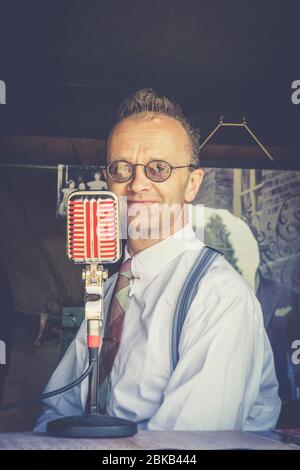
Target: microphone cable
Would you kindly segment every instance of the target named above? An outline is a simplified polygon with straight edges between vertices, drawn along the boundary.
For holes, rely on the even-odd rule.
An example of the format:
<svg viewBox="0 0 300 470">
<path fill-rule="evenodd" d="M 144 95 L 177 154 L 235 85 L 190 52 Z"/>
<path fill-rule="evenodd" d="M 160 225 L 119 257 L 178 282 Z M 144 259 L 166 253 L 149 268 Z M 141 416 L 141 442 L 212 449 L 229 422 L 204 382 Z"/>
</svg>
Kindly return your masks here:
<svg viewBox="0 0 300 470">
<path fill-rule="evenodd" d="M 96 363 L 96 358 L 91 358 L 89 366 L 83 374 L 78 378 L 74 381 L 67 385 L 58 389 L 42 394 L 15 402 L 1 406 L 0 407 L 0 412 L 2 412 L 13 408 L 22 406 L 30 404 L 36 401 L 38 401 L 60 394 L 65 392 L 73 388 L 77 385 L 81 383 L 90 373 L 94 367 Z"/>
</svg>

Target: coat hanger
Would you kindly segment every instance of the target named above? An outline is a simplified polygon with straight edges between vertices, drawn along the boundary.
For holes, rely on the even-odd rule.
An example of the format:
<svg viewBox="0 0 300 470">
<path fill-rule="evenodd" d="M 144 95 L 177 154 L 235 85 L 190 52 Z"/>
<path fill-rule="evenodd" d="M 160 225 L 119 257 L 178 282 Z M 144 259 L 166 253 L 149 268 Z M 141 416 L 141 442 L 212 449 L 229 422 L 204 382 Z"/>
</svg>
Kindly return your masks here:
<svg viewBox="0 0 300 470">
<path fill-rule="evenodd" d="M 275 161 L 275 160 L 270 153 L 251 130 L 248 126 L 247 123 L 246 119 L 243 115 L 243 119 L 241 123 L 229 122 L 224 122 L 224 116 L 221 115 L 219 124 L 216 127 L 209 135 L 200 146 L 199 151 L 206 145 L 218 130 L 222 127 L 242 127 L 246 129 L 246 130 L 259 146 L 271 161 Z"/>
</svg>

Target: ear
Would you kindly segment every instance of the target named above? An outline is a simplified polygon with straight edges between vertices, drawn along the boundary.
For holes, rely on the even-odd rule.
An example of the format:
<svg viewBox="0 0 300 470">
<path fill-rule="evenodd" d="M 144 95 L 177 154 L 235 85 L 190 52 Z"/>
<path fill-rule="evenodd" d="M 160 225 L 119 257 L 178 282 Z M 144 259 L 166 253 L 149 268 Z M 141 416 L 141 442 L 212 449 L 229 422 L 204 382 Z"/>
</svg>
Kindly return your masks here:
<svg viewBox="0 0 300 470">
<path fill-rule="evenodd" d="M 197 168 L 190 174 L 185 193 L 185 202 L 189 203 L 193 201 L 197 194 L 201 185 L 203 178 L 204 174 L 204 170 L 200 168 Z"/>
</svg>

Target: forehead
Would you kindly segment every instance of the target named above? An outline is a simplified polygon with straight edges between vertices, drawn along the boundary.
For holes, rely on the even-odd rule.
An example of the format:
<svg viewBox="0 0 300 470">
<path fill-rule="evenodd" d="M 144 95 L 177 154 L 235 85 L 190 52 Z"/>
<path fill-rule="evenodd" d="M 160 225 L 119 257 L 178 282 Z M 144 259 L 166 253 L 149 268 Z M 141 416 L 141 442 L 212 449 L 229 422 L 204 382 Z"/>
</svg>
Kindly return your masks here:
<svg viewBox="0 0 300 470">
<path fill-rule="evenodd" d="M 119 158 L 128 158 L 141 155 L 143 156 L 164 157 L 172 157 L 176 153 L 180 159 L 183 155 L 188 153 L 189 141 L 186 132 L 180 123 L 174 119 L 164 116 L 157 115 L 151 119 L 125 119 L 118 124 L 111 134 L 108 143 L 108 156 L 110 159 Z"/>
</svg>

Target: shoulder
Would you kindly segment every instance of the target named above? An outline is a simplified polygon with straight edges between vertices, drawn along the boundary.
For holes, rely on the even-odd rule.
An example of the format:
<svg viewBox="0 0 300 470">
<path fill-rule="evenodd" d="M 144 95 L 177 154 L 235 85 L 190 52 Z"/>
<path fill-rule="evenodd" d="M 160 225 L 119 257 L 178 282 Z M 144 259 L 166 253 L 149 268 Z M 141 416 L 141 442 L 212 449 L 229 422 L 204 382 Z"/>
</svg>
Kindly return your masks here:
<svg viewBox="0 0 300 470">
<path fill-rule="evenodd" d="M 251 287 L 244 279 L 238 271 L 228 262 L 224 256 L 218 256 L 214 261 L 210 267 L 206 274 L 201 281 L 201 285 L 208 288 L 213 290 L 216 294 L 217 291 L 220 295 L 237 293 L 235 294 L 242 296 L 246 295 L 250 293 L 254 293 Z"/>
<path fill-rule="evenodd" d="M 216 289 L 221 293 L 231 292 L 234 286 L 234 290 L 241 289 L 241 293 L 252 289 L 249 285 L 243 278 L 222 255 L 217 256 L 209 268 L 207 272 L 201 281 L 201 285 L 211 287 Z M 194 264 L 200 256 L 201 252 L 204 247 L 203 243 L 198 240 L 194 240 L 193 242 L 187 243 L 186 248 L 179 257 L 174 259 L 173 262 L 174 266 L 178 266 L 181 272 L 185 271 L 187 276 Z"/>
<path fill-rule="evenodd" d="M 241 319 L 248 317 L 254 318 L 262 325 L 262 316 L 260 304 L 252 288 L 236 270 L 231 265 L 223 256 L 218 256 L 213 262 L 207 272 L 199 282 L 197 292 L 191 306 L 191 314 L 196 311 L 197 315 L 200 310 L 210 312 L 209 314 L 220 317 L 237 316 Z M 185 253 L 185 263 L 191 266 L 199 256 L 201 248 L 195 253 Z"/>
</svg>

